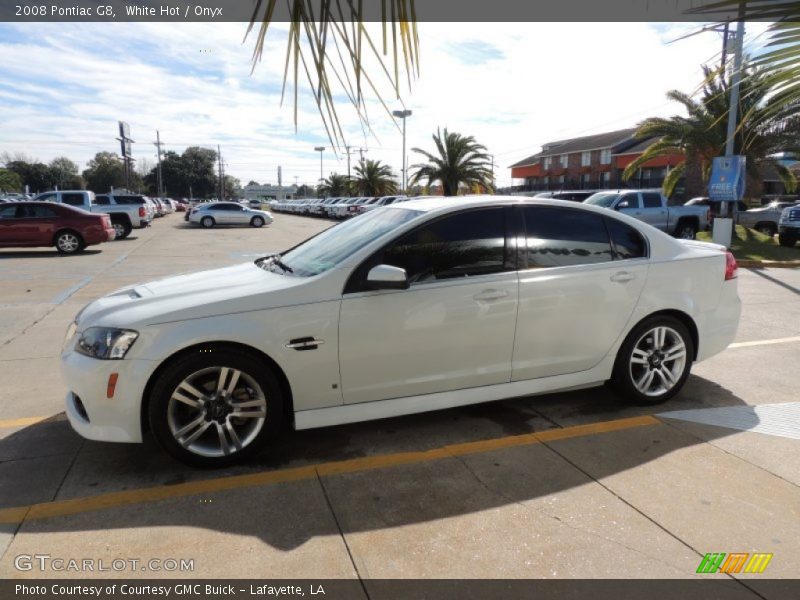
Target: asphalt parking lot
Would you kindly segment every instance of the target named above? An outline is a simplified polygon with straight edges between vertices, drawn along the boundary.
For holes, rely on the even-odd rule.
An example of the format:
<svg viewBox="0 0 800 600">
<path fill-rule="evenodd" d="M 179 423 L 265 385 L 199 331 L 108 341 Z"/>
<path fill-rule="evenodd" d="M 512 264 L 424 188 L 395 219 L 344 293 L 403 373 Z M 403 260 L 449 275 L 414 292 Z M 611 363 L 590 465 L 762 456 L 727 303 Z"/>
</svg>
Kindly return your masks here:
<svg viewBox="0 0 800 600">
<path fill-rule="evenodd" d="M 48 249 L 0 252 L 0 577 L 85 577 L 92 573 L 19 565 L 18 556 L 46 555 L 67 560 L 126 561 L 125 568 L 101 573 L 105 577 L 445 578 L 508 577 L 692 578 L 706 552 L 773 553 L 765 573 L 701 576 L 740 581 L 743 597 L 758 597 L 759 578 L 796 578 L 800 545 L 800 409 L 798 375 L 800 360 L 800 269 L 740 270 L 739 287 L 744 312 L 735 345 L 696 367 L 682 394 L 662 406 L 646 408 L 628 406 L 605 388 L 521 399 L 362 424 L 284 434 L 270 449 L 245 466 L 218 471 L 194 471 L 170 459 L 149 439 L 145 445 L 112 445 L 82 440 L 65 421 L 58 357 L 65 330 L 82 305 L 121 286 L 177 273 L 237 263 L 289 247 L 326 227 L 330 222 L 278 214 L 271 227 L 204 230 L 185 226 L 181 214 L 173 214 L 123 240 L 95 247 L 76 257 L 63 257 Z M 188 570 L 150 570 L 149 560 L 193 560 Z"/>
</svg>

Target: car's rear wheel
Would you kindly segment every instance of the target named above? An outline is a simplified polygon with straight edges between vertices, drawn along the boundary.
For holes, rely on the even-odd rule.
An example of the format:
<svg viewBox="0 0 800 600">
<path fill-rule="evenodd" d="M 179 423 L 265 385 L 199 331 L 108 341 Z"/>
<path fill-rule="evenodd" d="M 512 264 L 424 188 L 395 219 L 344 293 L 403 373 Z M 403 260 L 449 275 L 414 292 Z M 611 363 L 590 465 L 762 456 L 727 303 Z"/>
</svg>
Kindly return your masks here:
<svg viewBox="0 0 800 600">
<path fill-rule="evenodd" d="M 132 231 L 132 225 L 121 222 L 114 222 L 113 226 L 116 235 L 115 239 L 124 239 L 129 236 Z"/>
<path fill-rule="evenodd" d="M 215 220 L 211 217 L 207 216 L 201 219 L 201 225 L 205 228 L 213 228 L 215 224 Z"/>
<path fill-rule="evenodd" d="M 81 236 L 76 231 L 67 230 L 58 233 L 54 240 L 54 244 L 59 253 L 66 254 L 73 254 L 84 250 L 85 244 Z"/>
<path fill-rule="evenodd" d="M 629 334 L 619 351 L 612 377 L 612 383 L 625 397 L 637 404 L 648 405 L 661 403 L 674 396 L 680 391 L 689 375 L 694 349 L 693 340 L 686 326 L 676 318 L 668 316 L 656 316 L 641 323 Z"/>
<path fill-rule="evenodd" d="M 678 224 L 676 231 L 676 237 L 682 239 L 687 239 L 692 240 L 696 239 L 697 228 L 696 224 L 689 221 L 683 221 Z"/>
<path fill-rule="evenodd" d="M 262 227 L 265 223 L 264 219 L 260 216 L 256 216 L 251 219 L 251 220 L 250 224 L 254 227 L 258 228 Z"/>
<path fill-rule="evenodd" d="M 237 350 L 224 350 L 209 349 L 181 358 L 161 374 L 154 386 L 149 406 L 149 422 L 154 435 L 165 450 L 180 461 L 195 467 L 212 468 L 221 467 L 240 462 L 259 450 L 267 440 L 279 431 L 283 414 L 283 400 L 280 385 L 268 366 L 251 354 Z"/>
</svg>

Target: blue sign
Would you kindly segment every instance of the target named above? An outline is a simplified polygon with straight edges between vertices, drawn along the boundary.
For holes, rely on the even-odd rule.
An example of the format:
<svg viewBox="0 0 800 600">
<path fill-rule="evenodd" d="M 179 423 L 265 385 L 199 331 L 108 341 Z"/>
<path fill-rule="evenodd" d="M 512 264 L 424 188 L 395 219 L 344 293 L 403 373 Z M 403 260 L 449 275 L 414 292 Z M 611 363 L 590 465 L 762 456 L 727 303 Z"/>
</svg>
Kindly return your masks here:
<svg viewBox="0 0 800 600">
<path fill-rule="evenodd" d="M 713 160 L 711 177 L 708 186 L 708 198 L 713 201 L 737 201 L 743 198 L 745 189 L 746 175 L 745 170 L 747 157 L 739 155 L 725 157 L 715 157 Z"/>
</svg>

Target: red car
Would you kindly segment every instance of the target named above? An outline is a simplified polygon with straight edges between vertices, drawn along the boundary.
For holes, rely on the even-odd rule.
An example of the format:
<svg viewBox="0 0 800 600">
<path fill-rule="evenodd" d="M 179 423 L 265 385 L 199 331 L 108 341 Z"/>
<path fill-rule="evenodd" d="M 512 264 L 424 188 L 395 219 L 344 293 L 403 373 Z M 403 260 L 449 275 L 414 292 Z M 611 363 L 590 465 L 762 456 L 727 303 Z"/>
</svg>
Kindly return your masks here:
<svg viewBox="0 0 800 600">
<path fill-rule="evenodd" d="M 14 202 L 0 205 L 0 247 L 44 247 L 55 246 L 60 253 L 71 254 L 82 251 L 86 246 L 98 244 L 115 239 L 115 231 L 107 214 L 95 214 L 68 205 L 45 202 Z"/>
</svg>

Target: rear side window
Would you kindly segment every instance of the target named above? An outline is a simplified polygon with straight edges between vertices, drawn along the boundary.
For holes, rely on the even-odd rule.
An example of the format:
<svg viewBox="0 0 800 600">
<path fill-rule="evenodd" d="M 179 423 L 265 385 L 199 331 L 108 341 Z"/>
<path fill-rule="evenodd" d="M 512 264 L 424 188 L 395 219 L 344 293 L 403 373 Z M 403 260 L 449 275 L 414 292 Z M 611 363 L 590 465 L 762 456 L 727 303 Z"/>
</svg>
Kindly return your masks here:
<svg viewBox="0 0 800 600">
<path fill-rule="evenodd" d="M 140 196 L 115 196 L 114 199 L 116 204 L 127 205 L 139 205 L 146 204 L 146 200 Z"/>
<path fill-rule="evenodd" d="M 51 208 L 47 206 L 37 205 L 28 205 L 26 208 L 26 212 L 24 216 L 30 218 L 57 218 L 58 214 Z"/>
<path fill-rule="evenodd" d="M 614 256 L 615 260 L 642 258 L 647 256 L 647 245 L 642 235 L 634 228 L 622 222 L 615 219 L 606 219 L 609 233 L 612 241 Z"/>
<path fill-rule="evenodd" d="M 381 263 L 404 268 L 411 283 L 431 281 L 481 275 L 513 269 L 506 247 L 505 211 L 502 207 L 468 211 L 440 219 L 405 235 L 384 249 L 382 258 L 376 264 Z"/>
<path fill-rule="evenodd" d="M 606 262 L 612 260 L 612 249 L 602 215 L 576 210 L 547 207 L 524 207 L 524 213 L 526 229 L 526 251 L 528 268 L 540 268 L 570 266 Z"/>
<path fill-rule="evenodd" d="M 642 193 L 643 208 L 662 208 L 662 203 L 660 194 L 656 193 Z"/>
<path fill-rule="evenodd" d="M 80 193 L 62 193 L 62 203 L 73 206 L 84 206 L 84 195 Z"/>
</svg>

